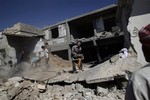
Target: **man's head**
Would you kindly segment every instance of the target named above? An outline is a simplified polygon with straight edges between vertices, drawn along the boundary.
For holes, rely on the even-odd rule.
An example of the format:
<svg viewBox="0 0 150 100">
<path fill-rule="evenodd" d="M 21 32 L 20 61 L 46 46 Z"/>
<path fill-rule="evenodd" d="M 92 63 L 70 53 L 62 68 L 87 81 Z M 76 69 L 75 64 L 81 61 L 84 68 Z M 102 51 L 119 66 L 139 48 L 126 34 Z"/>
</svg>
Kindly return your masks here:
<svg viewBox="0 0 150 100">
<path fill-rule="evenodd" d="M 142 44 L 142 48 L 145 58 L 147 62 L 150 62 L 150 24 L 148 25 L 144 28 L 140 30 L 139 35 L 140 41 Z"/>
<path fill-rule="evenodd" d="M 78 48 L 79 47 L 81 46 L 81 42 L 79 40 L 77 43 Z"/>
</svg>

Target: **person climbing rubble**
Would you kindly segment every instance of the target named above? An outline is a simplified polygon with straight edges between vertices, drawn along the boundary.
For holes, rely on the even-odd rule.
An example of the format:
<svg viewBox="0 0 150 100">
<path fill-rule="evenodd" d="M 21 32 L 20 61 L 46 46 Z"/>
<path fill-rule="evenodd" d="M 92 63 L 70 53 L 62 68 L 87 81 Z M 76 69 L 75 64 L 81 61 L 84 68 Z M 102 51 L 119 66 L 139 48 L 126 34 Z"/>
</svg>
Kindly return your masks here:
<svg viewBox="0 0 150 100">
<path fill-rule="evenodd" d="M 40 59 L 44 59 L 43 58 L 47 61 L 45 62 L 48 63 L 49 56 L 48 52 L 49 53 L 48 49 L 44 46 L 40 47 L 42 48 L 42 51 L 40 51 L 40 56 L 39 54 Z"/>
<path fill-rule="evenodd" d="M 125 98 L 125 100 L 150 100 L 150 94 L 149 96 L 150 90 L 150 77 L 149 79 L 150 75 L 150 24 L 148 25 L 144 28 L 140 30 L 139 35 L 140 41 L 142 44 L 142 48 L 145 58 L 148 63 L 147 65 L 146 65 L 136 72 L 134 72 L 129 81 L 127 87 Z"/>
<path fill-rule="evenodd" d="M 71 53 L 72 57 L 72 61 L 73 67 L 72 65 L 73 69 L 73 73 L 77 72 L 76 71 L 76 64 L 75 64 L 77 61 L 78 69 L 81 70 L 82 70 L 82 61 L 84 58 L 83 53 L 82 55 L 81 41 L 77 41 L 76 46 L 75 44 L 72 48 L 72 55 Z"/>
<path fill-rule="evenodd" d="M 44 42 L 42 38 L 41 37 L 35 46 L 33 53 L 33 56 L 31 58 L 31 66 L 33 67 L 38 66 L 38 62 L 41 60 L 40 57 L 40 53 L 42 50 L 42 48 L 41 48 L 44 44 Z"/>
</svg>

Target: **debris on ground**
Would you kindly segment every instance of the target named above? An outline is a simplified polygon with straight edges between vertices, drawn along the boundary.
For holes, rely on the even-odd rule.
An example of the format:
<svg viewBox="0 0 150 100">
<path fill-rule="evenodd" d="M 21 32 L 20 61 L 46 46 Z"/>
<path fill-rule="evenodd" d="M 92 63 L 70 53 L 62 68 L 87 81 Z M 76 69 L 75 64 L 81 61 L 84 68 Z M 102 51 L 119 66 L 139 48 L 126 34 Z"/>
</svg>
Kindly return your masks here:
<svg viewBox="0 0 150 100">
<path fill-rule="evenodd" d="M 72 66 L 71 62 L 63 59 L 56 55 L 50 54 L 50 58 L 49 63 L 50 61 L 51 66 L 54 66 L 59 67 L 57 66 L 62 67 L 71 67 Z"/>
<path fill-rule="evenodd" d="M 11 78 L 6 77 L 1 79 L 0 88 L 1 86 L 0 93 L 0 99 L 5 100 L 124 100 L 125 87 L 126 86 L 122 83 L 125 82 L 119 79 L 123 79 L 127 82 L 128 78 L 128 74 L 140 68 L 141 66 L 140 64 L 136 62 L 136 57 L 130 53 L 129 53 L 127 58 L 122 58 L 118 55 L 113 56 L 111 59 L 103 63 L 93 66 L 95 67 L 89 67 L 91 66 L 84 65 L 83 70 L 73 74 L 71 71 L 72 69 L 70 61 L 66 61 L 59 57 L 51 54 L 51 58 L 50 58 L 48 63 L 46 63 L 45 59 L 41 59 L 38 63 L 37 66 L 33 67 L 31 63 L 27 62 L 23 62 L 17 65 L 17 66 L 13 68 L 9 67 L 15 72 L 17 72 L 15 74 L 11 74 Z M 106 82 L 110 83 L 114 81 L 116 81 L 119 86 L 112 83 L 110 86 L 97 85 Z"/>
<path fill-rule="evenodd" d="M 110 88 L 97 87 L 97 89 L 87 88 L 85 88 L 82 84 L 76 83 L 74 83 L 66 85 L 59 85 L 55 84 L 51 85 L 48 84 L 45 88 L 45 84 L 42 84 L 35 81 L 26 80 L 21 78 L 22 77 L 14 77 L 4 81 L 7 81 L 5 82 L 1 82 L 0 87 L 0 96 L 1 100 L 124 100 L 124 89 L 117 89 L 117 87 L 115 86 L 113 86 Z"/>
</svg>

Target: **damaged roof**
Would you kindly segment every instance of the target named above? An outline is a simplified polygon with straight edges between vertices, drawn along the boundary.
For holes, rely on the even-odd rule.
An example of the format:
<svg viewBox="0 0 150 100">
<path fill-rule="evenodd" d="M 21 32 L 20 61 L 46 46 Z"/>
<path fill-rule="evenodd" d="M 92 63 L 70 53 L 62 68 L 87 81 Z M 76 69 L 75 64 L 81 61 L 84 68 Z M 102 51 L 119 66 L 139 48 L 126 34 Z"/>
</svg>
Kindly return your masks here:
<svg viewBox="0 0 150 100">
<path fill-rule="evenodd" d="M 45 30 L 51 27 L 53 27 L 57 25 L 61 24 L 72 21 L 77 19 L 91 15 L 102 12 L 103 11 L 108 10 L 114 8 L 118 7 L 117 6 L 117 4 L 111 4 L 113 5 L 106 6 L 102 8 L 89 12 L 75 17 L 62 21 L 52 25 L 44 27 L 43 30 Z"/>
<path fill-rule="evenodd" d="M 41 29 L 35 27 L 27 24 L 22 23 L 18 23 L 13 26 L 14 27 L 4 29 L 3 34 L 15 36 L 30 37 L 39 36 L 43 36 L 44 34 Z"/>
</svg>

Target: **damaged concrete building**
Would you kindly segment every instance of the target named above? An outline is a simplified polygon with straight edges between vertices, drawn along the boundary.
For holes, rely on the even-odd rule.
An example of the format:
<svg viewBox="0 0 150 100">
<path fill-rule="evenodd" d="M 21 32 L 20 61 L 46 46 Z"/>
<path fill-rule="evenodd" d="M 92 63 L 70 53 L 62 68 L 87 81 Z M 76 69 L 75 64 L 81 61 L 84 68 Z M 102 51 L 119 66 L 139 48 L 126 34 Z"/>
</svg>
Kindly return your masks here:
<svg viewBox="0 0 150 100">
<path fill-rule="evenodd" d="M 62 58 L 71 60 L 71 55 L 70 57 L 71 52 L 71 48 L 77 40 L 81 40 L 82 42 L 82 50 L 85 57 L 84 62 L 87 63 L 99 63 L 103 62 L 107 60 L 111 57 L 119 52 L 124 46 L 124 34 L 117 25 L 116 21 L 117 9 L 117 4 L 112 4 L 112 5 L 102 8 L 96 10 L 79 16 L 69 19 L 44 28 L 43 30 L 45 34 L 45 38 L 51 46 L 51 53 L 56 54 Z"/>
<path fill-rule="evenodd" d="M 79 16 L 65 20 L 61 22 L 40 29 L 33 26 L 21 23 L 16 23 L 13 27 L 5 29 L 4 31 L 0 32 L 0 77 L 4 76 L 11 77 L 7 81 L 2 83 L 0 93 L 0 99 L 6 98 L 2 100 L 23 100 L 27 99 L 40 100 L 47 99 L 56 100 L 124 100 L 125 91 L 125 87 L 131 73 L 137 70 L 143 66 L 146 62 L 143 55 L 141 47 L 141 43 L 139 42 L 138 33 L 140 29 L 150 23 L 150 0 L 118 0 L 118 4 L 113 4 Z M 44 38 L 51 48 L 51 52 L 57 55 L 51 55 L 49 61 L 52 66 L 48 67 L 43 65 L 35 68 L 30 65 L 32 65 L 29 61 L 40 38 Z M 83 71 L 72 74 L 71 72 L 72 68 L 71 61 L 71 47 L 75 44 L 77 40 L 82 40 L 82 45 L 84 57 L 84 64 Z M 119 54 L 119 51 L 123 48 L 128 49 L 128 55 L 126 58 L 122 58 Z M 14 77 L 11 76 L 19 66 L 21 71 L 18 71 L 19 74 Z M 16 65 L 15 68 L 12 68 L 13 65 Z"/>
<path fill-rule="evenodd" d="M 118 54 L 118 53 L 122 48 L 126 48 L 128 49 L 131 47 L 137 54 L 137 62 L 141 63 L 142 65 L 146 64 L 146 62 L 143 55 L 141 47 L 141 43 L 139 41 L 138 35 L 138 31 L 143 27 L 149 24 L 150 20 L 149 1 L 147 0 L 142 1 L 138 0 L 118 0 L 118 4 L 113 4 L 82 15 L 68 19 L 50 26 L 46 27 L 43 29 L 45 36 L 45 38 L 51 46 L 52 48 L 52 53 L 57 55 L 63 58 L 69 60 L 67 59 L 71 60 L 71 48 L 74 43 L 78 40 L 82 40 L 83 55 L 84 53 L 85 58 L 84 62 L 87 63 L 100 63 L 105 61 L 112 57 L 113 55 Z M 141 7 L 138 7 L 142 4 L 142 5 L 145 5 Z"/>
<path fill-rule="evenodd" d="M 5 29 L 0 35 L 1 41 L 0 39 L 1 45 L 0 50 L 1 54 L 0 65 L 4 65 L 9 62 L 15 64 L 19 61 L 21 56 L 24 51 L 24 60 L 29 60 L 31 55 L 38 40 L 43 36 L 47 41 L 51 48 L 52 53 L 57 55 L 66 60 L 71 60 L 71 47 L 75 44 L 77 40 L 82 40 L 82 45 L 84 57 L 84 63 L 90 63 L 94 64 L 97 63 L 101 63 L 109 59 L 113 56 L 117 54 L 123 47 L 128 49 L 131 45 L 137 54 L 137 61 L 144 65 L 146 63 L 143 56 L 141 49 L 138 48 L 142 46 L 141 45 L 138 40 L 137 33 L 142 27 L 149 23 L 149 10 L 148 1 L 146 0 L 142 3 L 145 5 L 141 10 L 136 7 L 140 4 L 138 0 L 118 0 L 118 4 L 113 4 L 96 10 L 82 15 L 77 16 L 49 26 L 42 28 L 44 29 L 39 29 L 33 26 L 20 23 L 15 24 L 13 27 Z M 128 23 L 128 19 L 133 23 Z M 138 9 L 138 12 L 133 9 Z M 134 22 L 139 23 L 134 25 Z M 146 19 L 148 20 L 141 20 Z"/>
<path fill-rule="evenodd" d="M 1 43 L 0 50 L 0 63 L 1 69 L 4 66 L 7 66 L 9 65 L 13 67 L 14 66 L 15 66 L 22 61 L 29 61 L 30 57 L 32 54 L 34 49 L 37 42 L 43 35 L 43 34 L 42 30 L 30 25 L 25 24 L 21 23 L 18 23 L 13 26 L 13 27 L 5 29 L 0 34 L 0 45 Z M 6 67 L 5 67 L 7 71 L 9 68 L 7 69 Z"/>
<path fill-rule="evenodd" d="M 109 59 L 115 55 L 119 53 L 122 48 L 127 48 L 128 50 L 131 46 L 137 54 L 137 61 L 142 64 L 146 63 L 143 56 L 142 52 L 139 48 L 141 45 L 135 32 L 136 30 L 140 30 L 143 26 L 149 23 L 149 10 L 148 1 L 146 0 L 143 2 L 145 6 L 141 9 L 138 9 L 139 13 L 134 10 L 140 4 L 138 0 L 118 0 L 118 4 L 113 4 L 96 10 L 82 15 L 77 16 L 49 26 L 45 27 L 42 29 L 37 28 L 33 26 L 20 23 L 15 24 L 13 27 L 5 29 L 0 35 L 0 40 L 1 44 L 0 49 L 0 65 L 5 65 L 6 63 L 15 64 L 20 61 L 22 54 L 24 55 L 23 61 L 29 60 L 37 43 L 41 37 L 44 37 L 46 41 L 47 41 L 51 48 L 51 52 L 66 60 L 71 60 L 71 47 L 75 44 L 77 40 L 82 40 L 82 51 L 84 55 L 84 63 L 89 63 L 96 64 L 104 62 Z M 132 24 L 137 17 L 136 25 Z M 132 23 L 128 24 L 128 19 L 131 20 Z M 142 19 L 148 19 L 143 21 Z"/>
</svg>

